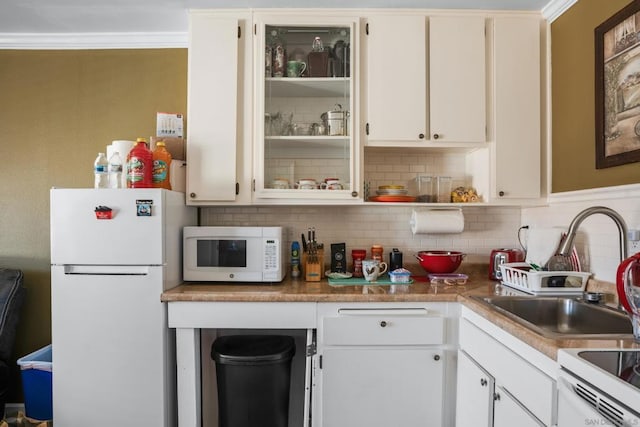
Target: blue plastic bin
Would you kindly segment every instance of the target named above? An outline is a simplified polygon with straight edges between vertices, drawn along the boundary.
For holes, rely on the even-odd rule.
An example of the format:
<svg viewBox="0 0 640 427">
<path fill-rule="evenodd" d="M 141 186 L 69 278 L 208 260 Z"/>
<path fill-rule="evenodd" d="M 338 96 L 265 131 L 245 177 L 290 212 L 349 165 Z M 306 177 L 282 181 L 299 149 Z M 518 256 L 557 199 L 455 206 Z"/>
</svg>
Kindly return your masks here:
<svg viewBox="0 0 640 427">
<path fill-rule="evenodd" d="M 53 416 L 52 403 L 52 345 L 48 345 L 17 360 L 17 364 L 20 366 L 23 389 L 26 416 L 33 419 L 40 420 L 52 420 Z"/>
</svg>

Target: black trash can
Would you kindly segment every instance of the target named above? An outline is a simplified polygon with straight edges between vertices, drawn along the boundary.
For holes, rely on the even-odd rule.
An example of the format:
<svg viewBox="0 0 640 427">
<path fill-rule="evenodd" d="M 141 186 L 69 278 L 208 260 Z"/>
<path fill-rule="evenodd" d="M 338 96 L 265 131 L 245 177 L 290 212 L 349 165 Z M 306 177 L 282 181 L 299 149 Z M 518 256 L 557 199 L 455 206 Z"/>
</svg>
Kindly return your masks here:
<svg viewBox="0 0 640 427">
<path fill-rule="evenodd" d="M 288 414 L 290 383 L 291 362 L 295 352 L 295 342 L 291 336 L 273 335 L 230 335 L 217 338 L 212 346 L 211 355 L 216 364 L 219 414 L 219 427 L 288 427 Z"/>
</svg>

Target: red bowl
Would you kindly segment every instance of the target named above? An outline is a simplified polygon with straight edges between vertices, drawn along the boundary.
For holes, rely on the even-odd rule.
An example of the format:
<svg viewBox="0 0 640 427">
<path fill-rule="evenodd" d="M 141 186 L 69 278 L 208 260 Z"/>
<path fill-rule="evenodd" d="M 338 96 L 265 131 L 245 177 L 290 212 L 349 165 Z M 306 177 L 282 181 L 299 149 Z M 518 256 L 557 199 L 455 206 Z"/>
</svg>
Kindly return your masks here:
<svg viewBox="0 0 640 427">
<path fill-rule="evenodd" d="M 460 265 L 466 254 L 456 251 L 427 250 L 429 251 L 420 251 L 415 256 L 418 260 L 420 264 L 427 273 L 453 273 Z"/>
</svg>

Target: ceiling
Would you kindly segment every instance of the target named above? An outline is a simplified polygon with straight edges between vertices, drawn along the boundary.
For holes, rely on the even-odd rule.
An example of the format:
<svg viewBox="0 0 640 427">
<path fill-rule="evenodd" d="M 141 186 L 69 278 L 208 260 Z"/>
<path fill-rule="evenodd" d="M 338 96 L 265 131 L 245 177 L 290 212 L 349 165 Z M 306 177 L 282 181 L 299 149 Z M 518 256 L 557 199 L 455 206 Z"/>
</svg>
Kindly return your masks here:
<svg viewBox="0 0 640 427">
<path fill-rule="evenodd" d="M 0 0 L 0 34 L 11 34 L 16 36 L 20 34 L 121 33 L 187 33 L 187 11 L 191 8 L 290 8 L 311 7 L 334 8 L 414 8 L 437 9 L 486 9 L 529 10 L 540 11 L 551 3 L 568 0 L 320 0 L 139 0 L 111 0 L 107 3 L 103 0 Z"/>
</svg>

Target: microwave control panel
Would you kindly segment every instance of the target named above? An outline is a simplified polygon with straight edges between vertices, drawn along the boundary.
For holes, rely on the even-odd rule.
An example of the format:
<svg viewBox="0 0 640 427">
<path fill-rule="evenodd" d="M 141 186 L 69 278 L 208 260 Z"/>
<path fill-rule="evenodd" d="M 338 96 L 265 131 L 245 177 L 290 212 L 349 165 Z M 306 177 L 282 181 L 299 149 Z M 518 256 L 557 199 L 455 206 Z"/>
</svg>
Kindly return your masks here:
<svg viewBox="0 0 640 427">
<path fill-rule="evenodd" d="M 280 245 L 278 239 L 272 238 L 265 238 L 263 243 L 264 253 L 264 280 L 276 280 L 280 269 Z"/>
</svg>

